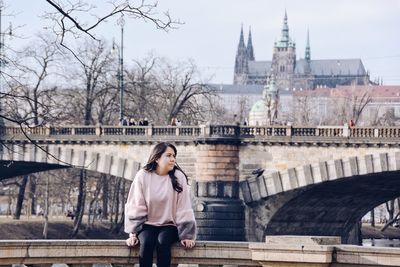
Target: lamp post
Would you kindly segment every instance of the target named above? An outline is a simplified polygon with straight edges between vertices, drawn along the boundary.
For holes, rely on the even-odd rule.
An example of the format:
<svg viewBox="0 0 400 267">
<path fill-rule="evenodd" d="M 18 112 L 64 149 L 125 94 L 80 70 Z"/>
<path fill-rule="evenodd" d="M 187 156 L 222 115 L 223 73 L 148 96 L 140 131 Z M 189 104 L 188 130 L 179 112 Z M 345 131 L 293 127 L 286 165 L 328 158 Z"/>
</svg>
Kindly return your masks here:
<svg viewBox="0 0 400 267">
<path fill-rule="evenodd" d="M 2 0 L 0 0 L 0 116 L 3 111 L 2 108 L 3 85 L 2 87 L 3 64 L 3 42 L 4 40 L 2 30 L 2 23 L 1 25 L 2 17 L 2 12 L 4 4 Z M 4 125 L 4 120 L 1 116 L 0 118 L 0 127 L 3 127 Z"/>
<path fill-rule="evenodd" d="M 116 45 L 114 42 L 113 47 L 114 49 L 114 44 L 118 49 L 118 58 L 119 64 L 117 76 L 118 76 L 118 83 L 120 95 L 120 110 L 119 119 L 120 123 L 122 123 L 124 116 L 124 87 L 124 77 L 123 56 L 123 43 L 124 29 L 125 21 L 122 15 L 117 22 L 117 23 L 121 28 L 121 41 L 120 46 Z"/>
<path fill-rule="evenodd" d="M 2 107 L 1 103 L 3 91 L 3 80 L 2 82 L 3 74 L 3 69 L 6 62 L 4 58 L 4 42 L 5 38 L 4 38 L 7 33 L 10 37 L 12 34 L 12 29 L 11 24 L 10 22 L 10 27 L 5 30 L 9 32 L 8 33 L 4 32 L 3 34 L 2 29 L 2 12 L 4 7 L 4 3 L 3 0 L 0 0 L 0 114 L 2 111 Z M 0 126 L 4 126 L 4 122 L 3 118 L 0 118 Z"/>
</svg>

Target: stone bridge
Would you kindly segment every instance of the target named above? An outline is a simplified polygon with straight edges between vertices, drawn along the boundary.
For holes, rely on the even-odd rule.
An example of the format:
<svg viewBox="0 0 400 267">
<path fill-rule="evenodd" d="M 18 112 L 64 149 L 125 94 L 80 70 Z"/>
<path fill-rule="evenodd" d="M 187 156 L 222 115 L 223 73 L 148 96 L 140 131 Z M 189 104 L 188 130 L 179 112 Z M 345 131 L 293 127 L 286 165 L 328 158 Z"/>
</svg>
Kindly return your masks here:
<svg viewBox="0 0 400 267">
<path fill-rule="evenodd" d="M 176 127 L 169 126 L 127 127 L 97 126 L 66 126 L 29 128 L 13 127 L 0 128 L 1 149 L 0 154 L 0 179 L 33 172 L 61 168 L 76 167 L 132 179 L 140 166 L 145 163 L 153 145 L 160 141 L 170 141 L 178 147 L 178 162 L 187 173 L 192 182 L 192 187 L 195 198 L 195 212 L 199 227 L 199 238 L 209 240 L 246 240 L 260 241 L 267 235 L 318 235 L 341 236 L 344 243 L 355 242 L 358 235 L 357 223 L 363 215 L 377 205 L 400 195 L 399 179 L 400 159 L 400 128 L 348 128 L 344 126 L 318 127 L 262 127 L 205 125 Z M 264 169 L 258 176 L 252 173 L 257 169 Z"/>
</svg>

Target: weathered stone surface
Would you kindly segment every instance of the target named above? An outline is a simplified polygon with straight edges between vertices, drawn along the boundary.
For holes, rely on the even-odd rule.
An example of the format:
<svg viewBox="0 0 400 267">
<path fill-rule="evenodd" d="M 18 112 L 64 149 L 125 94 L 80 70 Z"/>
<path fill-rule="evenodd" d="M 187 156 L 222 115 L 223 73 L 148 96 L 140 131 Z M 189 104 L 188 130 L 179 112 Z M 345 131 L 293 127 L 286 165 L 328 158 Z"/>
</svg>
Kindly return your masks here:
<svg viewBox="0 0 400 267">
<path fill-rule="evenodd" d="M 265 239 L 266 244 L 279 244 L 288 245 L 292 244 L 301 245 L 340 245 L 341 243 L 341 237 L 327 236 L 292 236 L 280 235 L 278 236 L 266 236 Z"/>
</svg>

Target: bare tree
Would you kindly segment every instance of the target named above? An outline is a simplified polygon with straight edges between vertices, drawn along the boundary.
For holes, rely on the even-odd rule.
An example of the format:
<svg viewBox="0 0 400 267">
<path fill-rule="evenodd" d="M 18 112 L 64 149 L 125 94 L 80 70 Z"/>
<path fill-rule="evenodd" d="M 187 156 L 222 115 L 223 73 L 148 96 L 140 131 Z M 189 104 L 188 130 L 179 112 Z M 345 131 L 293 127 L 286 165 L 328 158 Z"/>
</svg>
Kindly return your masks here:
<svg viewBox="0 0 400 267">
<path fill-rule="evenodd" d="M 157 85 L 159 89 L 158 96 L 158 106 L 166 108 L 164 118 L 164 122 L 169 123 L 172 118 L 180 116 L 184 120 L 189 123 L 199 121 L 203 121 L 205 117 L 204 115 L 207 111 L 203 102 L 213 103 L 211 99 L 216 93 L 216 89 L 202 80 L 196 66 L 193 61 L 172 63 L 164 59 L 158 65 L 158 78 Z"/>
<path fill-rule="evenodd" d="M 381 231 L 385 231 L 387 228 L 395 223 L 400 221 L 400 198 L 397 198 L 397 199 L 389 201 L 389 207 L 387 202 L 386 204 L 387 209 L 388 208 L 389 215 L 389 219 L 386 223 L 381 229 Z M 396 214 L 394 216 L 395 200 L 397 200 L 397 205 L 399 208 Z"/>
<path fill-rule="evenodd" d="M 95 29 L 109 20 L 118 16 L 122 16 L 131 19 L 140 19 L 153 24 L 157 29 L 168 30 L 181 22 L 172 20 L 168 12 L 164 12 L 161 16 L 157 11 L 157 1 L 142 0 L 138 2 L 123 0 L 114 0 L 102 3 L 98 2 L 94 5 L 82 0 L 62 1 L 57 1 L 45 0 L 49 5 L 54 8 L 52 12 L 48 12 L 44 13 L 43 17 L 53 22 L 51 29 L 57 35 L 59 44 L 74 53 L 78 57 L 70 47 L 70 39 L 74 40 L 81 35 L 89 35 L 93 40 L 98 40 L 95 33 Z M 107 11 L 103 15 L 99 15 L 98 8 L 105 8 Z"/>
<path fill-rule="evenodd" d="M 38 125 L 48 121 L 50 115 L 50 111 L 54 105 L 54 101 L 53 97 L 55 88 L 48 85 L 49 78 L 57 76 L 57 61 L 60 55 L 60 51 L 55 47 L 49 36 L 38 35 L 36 40 L 31 43 L 22 51 L 15 54 L 15 59 L 11 61 L 13 65 L 9 67 L 13 74 L 8 76 L 6 92 L 2 92 L 2 104 L 4 107 L 2 114 L 4 119 L 20 124 L 31 125 Z"/>
<path fill-rule="evenodd" d="M 351 97 L 350 101 L 351 105 L 351 109 L 350 118 L 352 118 L 355 124 L 357 125 L 365 108 L 367 105 L 369 103 L 373 100 L 367 91 L 365 92 L 363 92 L 361 96 L 355 95 L 355 94 Z"/>
<path fill-rule="evenodd" d="M 87 180 L 87 173 L 84 169 L 80 170 L 79 188 L 79 192 L 76 207 L 74 226 L 71 233 L 71 237 L 76 237 L 79 231 L 79 229 L 81 225 L 84 213 L 85 207 L 86 194 L 87 190 L 86 188 Z"/>
<path fill-rule="evenodd" d="M 42 17 L 49 20 L 53 24 L 46 28 L 55 38 L 55 42 L 70 51 L 82 65 L 86 65 L 85 61 L 81 57 L 80 51 L 76 47 L 76 39 L 83 35 L 97 41 L 101 40 L 96 35 L 95 31 L 103 24 L 118 17 L 123 17 L 128 20 L 133 19 L 140 19 L 153 24 L 157 29 L 168 30 L 181 23 L 178 21 L 173 21 L 168 12 L 160 13 L 157 9 L 157 1 L 145 0 L 137 2 L 122 0 L 114 0 L 102 3 L 98 2 L 96 6 L 91 4 L 87 1 L 80 0 L 64 1 L 58 1 L 46 0 L 47 4 L 52 7 L 52 11 L 44 12 Z M 20 124 L 27 123 L 23 120 L 16 120 L 9 117 L 4 113 L 2 105 L 0 108 L 0 121 L 8 120 L 14 123 Z M 5 95 L 17 97 L 20 95 L 10 94 L 7 90 L 0 92 L 0 99 L 3 99 Z M 33 110 L 38 111 L 36 99 L 32 98 L 31 106 Z M 40 81 L 47 72 L 37 72 Z M 14 84 L 23 84 L 20 80 L 13 77 Z M 2 72 L 3 77 L 12 76 L 6 72 Z M 87 124 L 90 119 L 90 112 L 85 119 Z M 98 117 L 103 119 L 105 114 L 100 112 Z M 86 108 L 89 111 L 91 103 L 89 101 Z"/>
<path fill-rule="evenodd" d="M 157 113 L 160 108 L 156 104 L 154 98 L 157 94 L 158 89 L 156 85 L 155 69 L 155 65 L 158 60 L 159 59 L 150 54 L 142 60 L 135 60 L 135 66 L 126 71 L 125 96 L 125 114 L 129 117 L 139 119 L 149 118 L 153 121 L 157 117 Z"/>
<path fill-rule="evenodd" d="M 74 91 L 74 93 L 79 93 L 80 103 L 81 107 L 80 109 L 83 115 L 82 123 L 86 125 L 94 124 L 95 120 L 93 114 L 95 103 L 100 97 L 106 95 L 112 89 L 108 80 L 110 78 L 111 68 L 113 60 L 109 47 L 103 42 L 94 42 L 87 39 L 78 51 L 82 61 L 80 62 L 78 71 L 73 73 L 73 77 L 78 81 L 78 85 L 85 89 L 82 90 Z M 115 86 L 114 88 L 114 93 L 116 93 Z"/>
</svg>

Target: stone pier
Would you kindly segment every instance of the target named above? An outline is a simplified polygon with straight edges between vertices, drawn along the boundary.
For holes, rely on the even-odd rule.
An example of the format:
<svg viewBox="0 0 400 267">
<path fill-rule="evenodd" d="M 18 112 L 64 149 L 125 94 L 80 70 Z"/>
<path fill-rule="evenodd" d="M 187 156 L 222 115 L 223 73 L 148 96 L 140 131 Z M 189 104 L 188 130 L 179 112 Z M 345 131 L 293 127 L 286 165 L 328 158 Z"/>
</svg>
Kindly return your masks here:
<svg viewBox="0 0 400 267">
<path fill-rule="evenodd" d="M 244 213 L 245 207 L 242 201 L 239 197 L 239 171 L 238 167 L 239 161 L 239 146 L 231 144 L 201 144 L 197 146 L 196 169 L 196 180 L 194 188 L 194 194 L 196 198 L 195 209 L 195 215 L 198 225 L 198 240 L 241 241 L 245 240 L 245 218 Z"/>
</svg>

